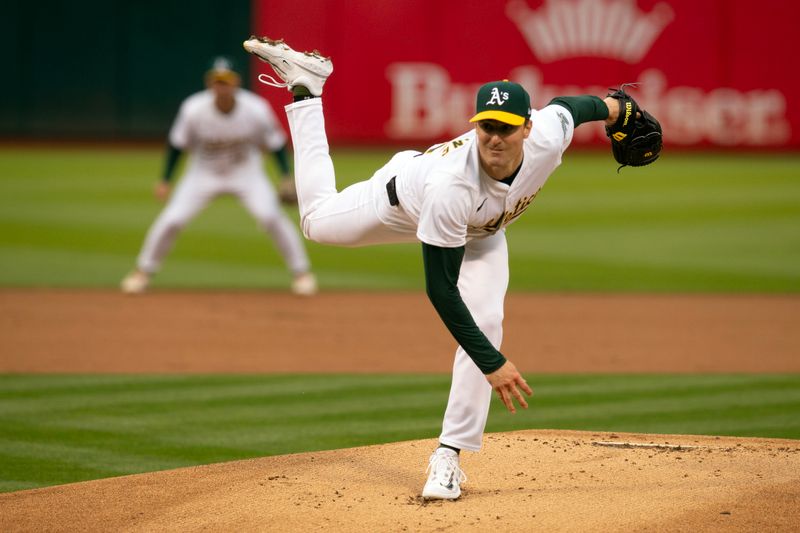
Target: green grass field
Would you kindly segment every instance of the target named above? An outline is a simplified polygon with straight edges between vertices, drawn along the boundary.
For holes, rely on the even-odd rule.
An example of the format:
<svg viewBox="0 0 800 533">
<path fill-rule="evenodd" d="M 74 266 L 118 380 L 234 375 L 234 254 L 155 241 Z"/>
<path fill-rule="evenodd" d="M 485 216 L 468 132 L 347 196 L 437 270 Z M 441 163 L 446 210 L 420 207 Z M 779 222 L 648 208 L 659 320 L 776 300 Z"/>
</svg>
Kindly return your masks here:
<svg viewBox="0 0 800 533">
<path fill-rule="evenodd" d="M 0 491 L 12 491 L 68 482 L 253 457 L 434 437 L 438 434 L 449 385 L 449 376 L 367 375 L 191 376 L 0 376 Z M 800 376 L 769 375 L 663 376 L 632 375 L 528 376 L 536 391 L 532 408 L 511 415 L 494 401 L 488 431 L 546 428 L 800 438 Z"/>
<path fill-rule="evenodd" d="M 89 479 L 242 458 L 437 436 L 450 376 L 350 376 L 344 375 L 172 376 L 0 375 L 0 492 Z M 511 291 L 797 293 L 800 289 L 800 155 L 666 155 L 654 166 L 617 173 L 609 153 L 570 153 L 528 212 L 509 229 Z M 70 150 L 0 149 L 0 287 L 115 287 L 133 263 L 147 228 L 161 208 L 150 193 L 161 166 L 161 149 Z M 602 375 L 526 376 L 537 390 L 532 409 L 510 416 L 495 401 L 488 431 L 544 428 L 800 438 L 800 375 Z M 274 247 L 233 199 L 220 199 L 185 229 L 154 285 L 163 288 L 286 289 L 289 278 Z M 418 245 L 341 249 L 309 244 L 309 251 L 323 289 L 421 290 L 423 285 Z M 387 151 L 360 152 L 340 150 L 333 154 L 342 185 L 368 177 L 391 153 Z"/>
<path fill-rule="evenodd" d="M 666 155 L 657 164 L 640 169 L 628 168 L 618 174 L 609 153 L 570 153 L 529 210 L 509 229 L 511 290 L 562 291 L 741 292 L 799 292 L 800 283 L 800 155 Z M 145 233 L 161 207 L 150 194 L 163 157 L 159 149 L 93 151 L 2 149 L 0 153 L 0 286 L 115 286 L 134 262 Z M 237 202 L 226 198 L 214 203 L 184 230 L 155 283 L 156 287 L 285 288 L 289 277 L 276 250 Z M 309 243 L 309 252 L 323 287 L 347 289 L 418 289 L 422 287 L 419 246 L 409 245 L 343 249 Z M 388 159 L 390 152 L 358 152 L 343 150 L 333 153 L 341 185 L 369 177 L 372 171 Z"/>
</svg>

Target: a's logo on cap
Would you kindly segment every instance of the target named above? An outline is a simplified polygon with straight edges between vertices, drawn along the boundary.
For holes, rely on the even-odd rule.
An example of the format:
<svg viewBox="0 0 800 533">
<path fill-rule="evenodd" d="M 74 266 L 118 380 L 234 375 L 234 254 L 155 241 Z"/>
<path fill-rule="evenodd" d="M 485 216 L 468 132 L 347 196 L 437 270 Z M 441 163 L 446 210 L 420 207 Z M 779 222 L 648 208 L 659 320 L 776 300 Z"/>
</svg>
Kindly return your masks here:
<svg viewBox="0 0 800 533">
<path fill-rule="evenodd" d="M 491 97 L 486 103 L 487 106 L 494 104 L 501 106 L 508 100 L 509 96 L 509 92 L 503 92 L 501 93 L 497 87 L 493 87 L 491 91 Z"/>
<path fill-rule="evenodd" d="M 517 126 L 523 124 L 531 116 L 529 95 L 521 85 L 507 80 L 485 83 L 479 88 L 476 99 L 476 115 L 471 118 L 471 122 L 483 120 L 495 120 Z"/>
</svg>

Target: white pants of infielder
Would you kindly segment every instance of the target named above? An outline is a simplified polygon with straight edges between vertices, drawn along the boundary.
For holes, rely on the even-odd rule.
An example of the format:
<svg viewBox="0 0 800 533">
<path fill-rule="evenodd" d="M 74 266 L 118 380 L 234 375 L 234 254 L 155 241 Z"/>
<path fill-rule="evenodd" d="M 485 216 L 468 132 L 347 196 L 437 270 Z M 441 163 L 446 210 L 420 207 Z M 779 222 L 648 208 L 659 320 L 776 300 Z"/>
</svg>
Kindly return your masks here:
<svg viewBox="0 0 800 533">
<path fill-rule="evenodd" d="M 407 151 L 399 153 L 368 180 L 350 186 L 338 193 L 336 189 L 334 168 L 329 152 L 321 100 L 317 98 L 303 101 L 286 106 L 295 157 L 295 175 L 303 232 L 309 239 L 322 243 L 346 246 L 400 242 L 417 242 L 415 235 L 396 231 L 380 220 L 392 215 L 390 210 L 403 208 L 390 206 L 385 185 L 409 155 Z M 481 330 L 498 350 L 502 340 L 503 305 L 508 283 L 508 254 L 505 233 L 501 231 L 489 237 L 468 241 L 458 281 L 458 288 L 463 300 Z M 480 449 L 493 391 L 485 377 L 460 345 L 456 350 L 450 394 L 440 437 L 440 443 L 476 452 Z"/>
<path fill-rule="evenodd" d="M 177 236 L 183 227 L 199 213 L 212 199 L 224 194 L 236 196 L 262 229 L 271 235 L 288 268 L 294 275 L 309 271 L 309 259 L 298 232 L 294 225 L 281 210 L 275 192 L 266 181 L 266 177 L 259 173 L 247 172 L 224 176 L 189 170 L 175 189 L 167 205 L 150 228 L 137 260 L 137 268 L 151 275 L 159 270 L 163 259 L 172 247 Z"/>
</svg>

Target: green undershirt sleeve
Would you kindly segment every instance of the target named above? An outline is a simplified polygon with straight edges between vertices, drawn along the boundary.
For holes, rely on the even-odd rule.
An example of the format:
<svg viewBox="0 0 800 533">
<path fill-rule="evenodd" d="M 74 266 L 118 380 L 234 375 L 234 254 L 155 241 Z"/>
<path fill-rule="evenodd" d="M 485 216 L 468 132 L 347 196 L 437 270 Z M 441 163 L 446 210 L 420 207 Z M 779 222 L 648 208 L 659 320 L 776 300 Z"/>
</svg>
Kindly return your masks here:
<svg viewBox="0 0 800 533">
<path fill-rule="evenodd" d="M 166 183 L 169 183 L 172 179 L 176 167 L 182 153 L 182 150 L 170 144 L 168 144 L 164 168 L 162 176 L 162 180 Z"/>
<path fill-rule="evenodd" d="M 284 175 L 289 174 L 290 170 L 288 152 L 287 145 L 285 145 L 273 152 L 273 153 L 280 171 Z"/>
<path fill-rule="evenodd" d="M 604 101 L 596 96 L 586 95 L 580 96 L 565 96 L 557 97 L 551 100 L 548 105 L 557 104 L 567 109 L 573 117 L 574 125 L 576 127 L 583 123 L 599 120 L 604 120 L 608 118 L 609 112 L 608 108 Z"/>
<path fill-rule="evenodd" d="M 490 343 L 483 332 L 479 329 L 466 305 L 464 304 L 457 286 L 458 278 L 466 247 L 448 248 L 439 247 L 423 243 L 422 247 L 427 295 L 443 322 L 456 340 L 484 374 L 489 374 L 500 368 L 506 361 L 505 357 Z"/>
</svg>

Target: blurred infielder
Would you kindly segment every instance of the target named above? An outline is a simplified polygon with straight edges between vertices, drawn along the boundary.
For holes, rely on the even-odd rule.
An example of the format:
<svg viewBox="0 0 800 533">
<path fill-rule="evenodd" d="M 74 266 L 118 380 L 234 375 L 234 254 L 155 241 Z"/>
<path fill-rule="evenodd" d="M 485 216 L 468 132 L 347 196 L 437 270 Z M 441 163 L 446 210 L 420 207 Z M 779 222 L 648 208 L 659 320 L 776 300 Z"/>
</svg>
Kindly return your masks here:
<svg viewBox="0 0 800 533">
<path fill-rule="evenodd" d="M 274 153 L 283 173 L 281 181 L 281 199 L 293 195 L 294 185 L 289 172 L 286 136 L 267 102 L 251 92 L 240 88 L 240 78 L 227 58 L 219 57 L 205 76 L 207 89 L 188 97 L 182 104 L 169 134 L 168 150 L 163 178 L 156 187 L 156 196 L 163 201 L 169 196 L 171 178 L 183 149 L 193 152 L 187 170 L 166 206 L 149 230 L 137 261 L 137 268 L 122 281 L 121 288 L 125 293 L 140 293 L 145 290 L 183 227 L 204 208 L 211 199 L 224 194 L 235 195 L 257 221 L 260 227 L 271 235 L 293 276 L 291 288 L 295 294 L 310 295 L 316 292 L 317 286 L 304 245 L 295 226 L 281 210 L 276 193 L 264 172 L 261 151 Z"/>
<path fill-rule="evenodd" d="M 632 99 L 620 91 L 603 99 L 593 96 L 558 97 L 540 111 L 531 111 L 529 94 L 518 84 L 500 80 L 483 85 L 477 93 L 474 129 L 453 140 L 422 151 L 400 151 L 369 179 L 337 192 L 333 165 L 329 154 L 321 97 L 324 83 L 333 70 L 332 62 L 318 53 L 298 53 L 281 41 L 251 37 L 243 47 L 271 65 L 280 80 L 261 74 L 258 79 L 267 84 L 291 89 L 295 102 L 286 106 L 295 154 L 295 171 L 302 229 L 306 237 L 317 242 L 346 246 L 381 243 L 421 241 L 428 297 L 459 345 L 455 357 L 450 395 L 437 448 L 429 459 L 429 474 L 421 496 L 430 499 L 457 499 L 466 478 L 459 466 L 458 453 L 461 449 L 479 451 L 494 388 L 509 411 L 515 412 L 514 400 L 527 408 L 523 392 L 530 396 L 533 392 L 513 364 L 498 351 L 502 337 L 503 304 L 509 278 L 505 228 L 529 207 L 550 175 L 559 164 L 578 124 L 602 119 L 614 133 L 620 123 L 634 120 L 619 113 L 621 104 Z"/>
</svg>

